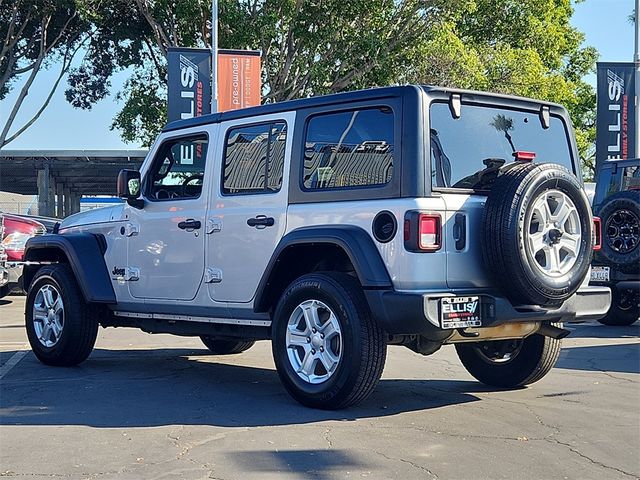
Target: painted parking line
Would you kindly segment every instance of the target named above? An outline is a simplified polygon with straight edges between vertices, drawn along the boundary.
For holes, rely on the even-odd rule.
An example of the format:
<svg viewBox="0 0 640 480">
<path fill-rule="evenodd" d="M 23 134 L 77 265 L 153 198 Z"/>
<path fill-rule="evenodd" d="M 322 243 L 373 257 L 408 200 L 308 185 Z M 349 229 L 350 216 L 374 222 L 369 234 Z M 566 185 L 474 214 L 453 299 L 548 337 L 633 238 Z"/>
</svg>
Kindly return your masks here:
<svg viewBox="0 0 640 480">
<path fill-rule="evenodd" d="M 31 351 L 26 349 L 18 351 L 8 359 L 0 369 L 0 380 L 27 355 Z M 28 346 L 25 344 L 20 344 L 24 349 Z"/>
</svg>

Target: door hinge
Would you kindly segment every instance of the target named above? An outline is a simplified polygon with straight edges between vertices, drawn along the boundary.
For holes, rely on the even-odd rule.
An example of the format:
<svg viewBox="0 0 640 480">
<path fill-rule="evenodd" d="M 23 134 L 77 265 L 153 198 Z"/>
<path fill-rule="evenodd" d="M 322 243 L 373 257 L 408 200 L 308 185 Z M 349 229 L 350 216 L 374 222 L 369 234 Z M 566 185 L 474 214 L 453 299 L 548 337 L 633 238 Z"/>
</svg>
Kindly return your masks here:
<svg viewBox="0 0 640 480">
<path fill-rule="evenodd" d="M 209 234 L 219 232 L 222 230 L 222 219 L 220 218 L 212 218 L 207 221 L 206 233 Z"/>
<path fill-rule="evenodd" d="M 125 236 L 129 237 L 138 235 L 139 231 L 139 226 L 131 223 L 127 223 L 124 229 L 124 232 Z"/>
<path fill-rule="evenodd" d="M 221 270 L 217 268 L 207 268 L 205 272 L 205 283 L 220 283 L 222 280 L 222 270 Z"/>
</svg>

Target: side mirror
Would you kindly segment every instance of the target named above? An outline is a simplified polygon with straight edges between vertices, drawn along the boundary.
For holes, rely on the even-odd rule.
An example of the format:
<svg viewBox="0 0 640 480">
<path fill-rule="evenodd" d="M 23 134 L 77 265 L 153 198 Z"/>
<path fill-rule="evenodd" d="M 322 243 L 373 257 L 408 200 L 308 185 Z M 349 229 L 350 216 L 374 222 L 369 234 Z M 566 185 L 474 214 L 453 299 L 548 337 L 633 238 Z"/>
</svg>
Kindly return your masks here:
<svg viewBox="0 0 640 480">
<path fill-rule="evenodd" d="M 142 208 L 143 204 L 143 200 L 139 198 L 141 185 L 141 177 L 139 171 L 123 169 L 119 172 L 117 180 L 117 196 L 126 200 L 128 204 L 136 208 Z"/>
</svg>

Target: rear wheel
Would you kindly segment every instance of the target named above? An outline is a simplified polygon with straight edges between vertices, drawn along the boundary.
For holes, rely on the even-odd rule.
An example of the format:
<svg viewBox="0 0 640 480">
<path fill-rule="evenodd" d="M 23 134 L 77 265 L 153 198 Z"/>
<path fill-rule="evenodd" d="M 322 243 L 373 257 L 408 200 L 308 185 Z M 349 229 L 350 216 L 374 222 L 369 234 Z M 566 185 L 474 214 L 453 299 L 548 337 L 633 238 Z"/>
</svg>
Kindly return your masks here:
<svg viewBox="0 0 640 480">
<path fill-rule="evenodd" d="M 629 289 L 613 289 L 612 296 L 612 302 L 609 310 L 606 316 L 598 321 L 602 324 L 610 326 L 627 326 L 632 324 L 639 319 L 640 311 L 640 294 L 638 291 Z"/>
<path fill-rule="evenodd" d="M 72 366 L 81 363 L 90 355 L 96 340 L 98 328 L 97 312 L 85 302 L 73 273 L 66 263 L 42 267 L 36 274 L 27 295 L 25 315 L 27 336 L 33 352 L 43 364 L 59 366 Z"/>
<path fill-rule="evenodd" d="M 462 363 L 470 374 L 482 383 L 493 386 L 509 388 L 531 384 L 543 378 L 557 362 L 561 348 L 561 341 L 538 334 L 534 334 L 524 339 L 490 341 L 471 343 L 456 344 L 457 353 Z"/>
<path fill-rule="evenodd" d="M 272 344 L 274 360 L 282 383 L 291 396 L 303 404 L 314 408 L 331 409 L 343 408 L 360 402 L 371 394 L 383 371 L 386 355 L 386 345 L 383 332 L 372 318 L 361 288 L 357 281 L 349 275 L 334 272 L 309 274 L 296 279 L 284 292 L 275 311 Z"/>
<path fill-rule="evenodd" d="M 213 353 L 217 355 L 237 354 L 245 351 L 252 347 L 255 343 L 255 341 L 236 340 L 226 339 L 218 339 L 214 337 L 202 336 L 200 338 L 205 346 Z"/>
</svg>

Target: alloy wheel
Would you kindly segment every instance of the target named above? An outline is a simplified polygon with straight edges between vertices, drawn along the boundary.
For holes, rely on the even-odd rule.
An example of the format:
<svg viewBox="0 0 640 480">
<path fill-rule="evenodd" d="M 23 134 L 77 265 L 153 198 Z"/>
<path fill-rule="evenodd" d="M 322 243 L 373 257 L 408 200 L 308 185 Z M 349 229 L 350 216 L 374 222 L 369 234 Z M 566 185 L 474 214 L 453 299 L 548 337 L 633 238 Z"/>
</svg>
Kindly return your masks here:
<svg viewBox="0 0 640 480">
<path fill-rule="evenodd" d="M 551 277 L 560 277 L 571 271 L 577 261 L 582 241 L 581 224 L 578 211 L 573 201 L 564 193 L 558 190 L 552 189 L 542 193 L 534 202 L 525 224 L 525 244 L 536 268 L 544 274 Z"/>
<path fill-rule="evenodd" d="M 335 372 L 342 357 L 342 333 L 338 319 L 332 310 L 324 303 L 318 300 L 306 300 L 297 306 L 293 311 L 288 321 L 286 335 L 286 344 L 288 360 L 296 373 L 302 380 L 312 384 L 319 384 L 329 379 Z"/>
<path fill-rule="evenodd" d="M 40 288 L 35 297 L 33 305 L 33 322 L 36 335 L 41 344 L 49 348 L 57 344 L 60 339 L 64 326 L 64 305 L 62 297 L 60 293 L 56 287 L 50 284 L 45 284 Z"/>
</svg>

